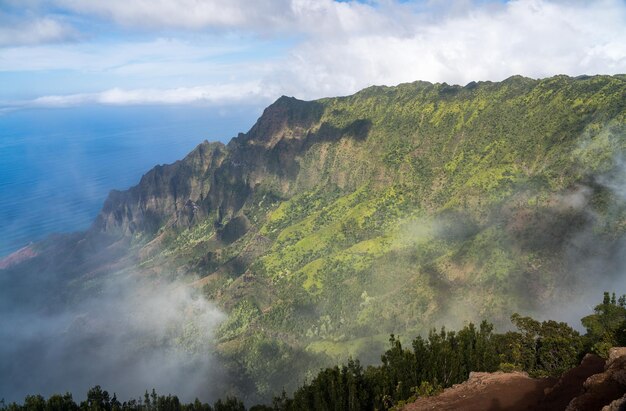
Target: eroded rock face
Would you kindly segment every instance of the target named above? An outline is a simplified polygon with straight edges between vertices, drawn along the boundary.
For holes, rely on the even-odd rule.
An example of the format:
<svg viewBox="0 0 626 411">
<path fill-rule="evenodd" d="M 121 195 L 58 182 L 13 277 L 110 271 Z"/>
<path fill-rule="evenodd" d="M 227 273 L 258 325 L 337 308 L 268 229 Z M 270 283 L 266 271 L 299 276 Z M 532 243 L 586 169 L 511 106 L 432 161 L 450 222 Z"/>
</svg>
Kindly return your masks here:
<svg viewBox="0 0 626 411">
<path fill-rule="evenodd" d="M 626 407 L 626 395 L 625 395 L 619 399 L 613 401 L 608 405 L 603 407 L 601 411 L 620 411 L 625 409 Z"/>
<path fill-rule="evenodd" d="M 521 411 L 535 408 L 544 395 L 544 391 L 554 383 L 554 379 L 538 379 L 530 378 L 527 373 L 521 372 L 506 373 L 502 372 L 491 373 L 479 372 L 472 372 L 467 381 L 447 389 L 439 396 L 420 398 L 415 402 L 406 406 L 405 410 L 410 411 L 433 410 L 454 410 L 477 411 L 488 410 L 492 411 L 503 410 Z"/>
<path fill-rule="evenodd" d="M 607 361 L 591 353 L 586 355 L 579 366 L 567 371 L 556 381 L 552 379 L 532 379 L 525 373 L 516 372 L 512 373 L 471 373 L 467 381 L 447 389 L 436 397 L 420 398 L 415 402 L 406 406 L 404 410 L 463 410 L 468 411 L 489 410 L 494 411 L 498 410 L 571 411 L 617 411 L 626 409 L 626 347 L 615 347 L 610 350 Z"/>
<path fill-rule="evenodd" d="M 581 393 L 584 384 L 587 378 L 604 370 L 605 360 L 598 356 L 593 354 L 587 354 L 582 360 L 580 365 L 572 369 L 565 372 L 552 387 L 546 390 L 544 398 L 536 409 L 536 411 L 541 411 L 564 410 L 572 399 Z"/>
<path fill-rule="evenodd" d="M 198 205 L 206 199 L 214 183 L 212 177 L 215 171 L 222 163 L 226 155 L 226 149 L 223 144 L 203 142 L 182 160 L 169 165 L 157 166 L 144 175 L 139 184 L 126 191 L 112 191 L 105 202 L 102 210 L 92 227 L 92 231 L 115 234 L 130 235 L 136 232 L 153 233 L 165 224 L 177 226 L 190 225 L 195 219 L 205 216 L 209 210 Z"/>
<path fill-rule="evenodd" d="M 185 228 L 204 219 L 212 214 L 217 225 L 237 217 L 244 204 L 252 201 L 256 191 L 269 192 L 278 198 L 287 198 L 292 195 L 296 187 L 304 188 L 318 184 L 324 166 L 316 163 L 305 165 L 301 164 L 309 149 L 316 144 L 337 142 L 341 139 L 360 141 L 366 138 L 372 123 L 364 119 L 355 120 L 343 127 L 337 127 L 320 121 L 324 108 L 320 102 L 307 102 L 283 96 L 267 108 L 251 130 L 232 139 L 228 144 L 203 142 L 183 159 L 172 164 L 155 167 L 143 176 L 139 184 L 125 191 L 112 190 L 92 227 L 92 232 L 126 236 L 137 234 L 155 234 L 160 228 L 172 227 Z M 331 155 L 325 160 L 330 164 L 335 164 Z M 340 187 L 348 182 L 335 181 Z"/>
<path fill-rule="evenodd" d="M 622 357 L 626 356 L 626 347 L 614 347 L 609 350 L 609 356 L 607 360 L 606 366 L 607 368 L 611 366 L 615 361 L 621 357 Z"/>
<path fill-rule="evenodd" d="M 626 392 L 626 348 L 622 347 L 615 347 L 610 350 L 608 359 L 603 372 L 592 375 L 583 383 L 583 392 L 571 401 L 565 411 L 588 411 L 608 409 L 620 409 L 621 404 L 618 400 L 622 400 Z"/>
</svg>

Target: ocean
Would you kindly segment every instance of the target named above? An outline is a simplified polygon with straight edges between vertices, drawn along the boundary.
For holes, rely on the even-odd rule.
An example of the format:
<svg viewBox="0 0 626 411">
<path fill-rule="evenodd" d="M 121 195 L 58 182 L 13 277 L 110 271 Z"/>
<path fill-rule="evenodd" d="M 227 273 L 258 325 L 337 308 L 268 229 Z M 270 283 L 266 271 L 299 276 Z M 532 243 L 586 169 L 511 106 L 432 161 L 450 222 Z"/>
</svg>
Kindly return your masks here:
<svg viewBox="0 0 626 411">
<path fill-rule="evenodd" d="M 183 157 L 203 140 L 226 142 L 238 133 L 247 131 L 260 114 L 260 108 L 247 106 L 223 108 L 199 107 L 113 107 L 97 106 L 93 107 L 18 110 L 0 115 L 0 257 L 53 233 L 86 230 L 98 213 L 110 189 L 125 189 L 137 183 L 143 174 L 156 165 L 170 163 Z"/>
</svg>

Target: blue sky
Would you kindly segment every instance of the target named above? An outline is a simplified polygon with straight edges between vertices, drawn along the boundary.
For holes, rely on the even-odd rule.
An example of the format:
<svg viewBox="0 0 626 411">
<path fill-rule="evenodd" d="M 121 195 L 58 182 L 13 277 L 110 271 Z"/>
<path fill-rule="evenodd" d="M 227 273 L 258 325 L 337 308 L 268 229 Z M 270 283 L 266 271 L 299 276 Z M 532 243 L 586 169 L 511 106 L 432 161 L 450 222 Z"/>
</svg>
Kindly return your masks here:
<svg viewBox="0 0 626 411">
<path fill-rule="evenodd" d="M 464 84 L 473 80 L 501 80 L 515 73 L 537 78 L 558 74 L 609 74 L 626 72 L 626 3 L 622 0 L 576 1 L 544 0 L 491 1 L 487 0 L 416 1 L 376 0 L 364 2 L 315 0 L 1 0 L 0 5 L 0 111 L 30 107 L 61 107 L 86 105 L 203 104 L 219 106 L 246 103 L 266 104 L 283 94 L 309 99 L 351 93 L 373 84 L 390 85 L 417 80 Z"/>
</svg>

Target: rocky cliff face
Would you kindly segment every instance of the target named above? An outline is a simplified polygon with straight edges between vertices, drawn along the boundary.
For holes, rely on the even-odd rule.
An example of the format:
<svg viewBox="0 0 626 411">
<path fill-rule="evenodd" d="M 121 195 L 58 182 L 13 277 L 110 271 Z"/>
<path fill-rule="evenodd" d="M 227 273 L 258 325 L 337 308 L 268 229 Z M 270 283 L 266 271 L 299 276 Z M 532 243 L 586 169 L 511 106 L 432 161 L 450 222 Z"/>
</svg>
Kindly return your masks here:
<svg viewBox="0 0 626 411">
<path fill-rule="evenodd" d="M 144 175 L 138 185 L 126 191 L 111 191 L 92 228 L 93 231 L 125 235 L 140 234 L 154 235 L 161 228 L 174 227 L 185 228 L 203 220 L 213 213 L 216 225 L 235 216 L 257 191 L 262 190 L 277 198 L 287 198 L 294 194 L 296 189 L 308 189 L 319 183 L 311 169 L 301 170 L 302 159 L 313 145 L 325 142 L 336 142 L 343 138 L 366 139 L 369 127 L 367 120 L 356 120 L 341 129 L 320 122 L 324 109 L 323 103 L 307 102 L 283 96 L 267 108 L 250 131 L 235 138 L 226 146 L 219 143 L 202 143 L 183 159 L 170 165 L 157 166 Z"/>
<path fill-rule="evenodd" d="M 622 347 L 614 347 L 609 352 L 609 356 L 602 372 L 589 376 L 585 381 L 581 390 L 578 394 L 567 406 L 566 411 L 603 411 L 623 409 L 626 403 L 626 348 Z"/>
<path fill-rule="evenodd" d="M 609 357 L 606 361 L 596 355 L 588 354 L 579 366 L 566 372 L 556 381 L 550 378 L 538 379 L 530 378 L 527 374 L 518 372 L 508 373 L 471 373 L 468 381 L 445 390 L 442 394 L 432 397 L 421 398 L 405 407 L 405 411 L 440 410 L 475 410 L 506 411 L 525 410 L 548 411 L 616 411 L 622 409 L 626 401 L 626 348 L 616 347 L 611 349 Z"/>
<path fill-rule="evenodd" d="M 183 159 L 170 165 L 157 166 L 144 175 L 138 185 L 126 191 L 112 191 L 105 202 L 101 211 L 91 229 L 107 233 L 120 233 L 124 235 L 131 235 L 137 232 L 152 234 L 165 225 L 176 226 L 187 226 L 207 215 L 206 210 L 200 208 L 198 204 L 204 202 L 208 196 L 214 183 L 215 170 L 221 166 L 227 152 L 223 144 L 203 142 Z"/>
</svg>

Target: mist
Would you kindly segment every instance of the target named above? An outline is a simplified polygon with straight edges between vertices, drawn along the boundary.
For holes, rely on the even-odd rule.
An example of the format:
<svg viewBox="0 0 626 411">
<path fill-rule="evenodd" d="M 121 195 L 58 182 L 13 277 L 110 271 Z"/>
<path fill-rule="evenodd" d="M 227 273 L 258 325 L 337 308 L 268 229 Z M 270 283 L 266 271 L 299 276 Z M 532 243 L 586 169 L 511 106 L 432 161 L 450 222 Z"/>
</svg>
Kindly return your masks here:
<svg viewBox="0 0 626 411">
<path fill-rule="evenodd" d="M 61 310 L 49 313 L 36 307 L 15 305 L 0 316 L 0 397 L 8 401 L 22 401 L 27 394 L 40 394 L 47 396 L 56 393 L 71 392 L 76 400 L 82 400 L 91 386 L 99 385 L 122 400 L 137 398 L 154 387 L 160 394 L 174 394 L 184 401 L 192 401 L 197 397 L 204 401 L 212 401 L 219 396 L 217 385 L 225 378 L 214 355 L 213 333 L 225 317 L 218 308 L 193 289 L 181 283 L 160 283 L 133 275 L 109 276 L 96 287 L 92 287 L 84 299 Z M 5 301 L 12 298 L 0 289 L 0 298 Z M 42 292 L 37 298 L 46 299 L 51 297 Z"/>
<path fill-rule="evenodd" d="M 606 227 L 618 219 L 614 217 L 622 212 L 626 204 L 626 164 L 622 155 L 616 155 L 612 160 L 610 169 L 592 177 L 588 185 L 580 185 L 576 197 L 568 198 L 565 204 L 569 207 L 585 214 L 589 222 L 567 241 L 564 262 L 572 273 L 571 281 L 575 282 L 578 293 L 565 302 L 561 302 L 553 307 L 548 307 L 540 313 L 540 317 L 557 319 L 567 322 L 580 331 L 584 331 L 580 322 L 581 318 L 592 313 L 595 306 L 601 303 L 604 292 L 615 292 L 618 296 L 626 293 L 626 236 L 622 234 L 614 237 L 602 235 L 604 228 L 611 230 L 615 227 Z M 611 200 L 606 210 L 601 214 L 594 208 L 592 195 L 594 191 L 603 190 L 608 193 Z"/>
<path fill-rule="evenodd" d="M 517 186 L 504 203 L 488 209 L 479 217 L 471 210 L 447 210 L 434 216 L 419 218 L 403 226 L 395 240 L 402 244 L 410 244 L 418 248 L 431 241 L 441 241 L 445 244 L 459 243 L 470 248 L 476 236 L 488 229 L 496 229 L 502 252 L 513 254 L 521 253 L 538 258 L 511 268 L 506 277 L 510 298 L 496 307 L 487 307 L 483 300 L 475 297 L 484 294 L 478 279 L 448 279 L 445 272 L 434 271 L 442 278 L 449 291 L 429 327 L 444 326 L 449 329 L 459 329 L 469 322 L 479 322 L 486 318 L 502 332 L 513 327 L 508 318 L 515 312 L 541 320 L 553 320 L 566 322 L 581 333 L 586 333 L 580 319 L 593 313 L 594 307 L 602 302 L 604 292 L 626 294 L 626 235 L 619 225 L 623 225 L 626 207 L 626 162 L 619 145 L 624 139 L 623 131 L 616 129 L 611 137 L 617 143 L 606 151 L 595 171 L 589 171 L 575 179 L 571 185 L 560 190 L 551 190 L 546 187 L 538 188 L 526 183 Z M 480 277 L 481 271 L 464 261 L 464 252 L 458 252 L 459 271 L 466 270 L 465 275 Z M 581 135 L 579 149 L 584 153 L 592 143 L 587 135 Z M 591 169 L 584 166 L 580 170 Z"/>
<path fill-rule="evenodd" d="M 615 155 L 604 164 L 605 170 L 586 177 L 586 180 L 577 184 L 566 192 L 555 196 L 550 207 L 560 213 L 574 216 L 568 223 L 577 228 L 571 230 L 566 237 L 560 238 L 562 275 L 558 277 L 557 289 L 549 300 L 522 314 L 532 316 L 540 320 L 554 320 L 566 322 L 575 329 L 582 333 L 586 332 L 581 323 L 582 318 L 593 313 L 594 307 L 602 302 L 604 291 L 618 295 L 626 294 L 626 236 L 613 224 L 620 224 L 619 217 L 626 205 L 626 165 L 621 155 Z"/>
<path fill-rule="evenodd" d="M 87 229 L 99 211 L 110 189 L 123 189 L 138 182 L 142 174 L 157 164 L 168 163 L 181 158 L 205 138 L 224 141 L 259 116 L 255 105 L 215 107 L 83 107 L 64 109 L 21 110 L 0 116 L 0 124 L 6 134 L 0 145 L 0 183 L 0 258 L 35 242 L 34 249 L 43 243 L 55 250 L 20 267 L 0 266 L 0 401 L 22 401 L 25 395 L 71 392 L 78 401 L 96 384 L 123 399 L 136 398 L 154 387 L 160 394 L 173 394 L 185 401 L 212 401 L 227 392 L 228 380 L 214 355 L 213 333 L 225 316 L 216 306 L 182 281 L 163 280 L 169 276 L 147 278 L 136 272 L 109 270 L 108 265 L 131 267 L 135 262 L 119 263 L 119 254 L 107 252 L 108 243 L 96 241 L 83 253 L 68 258 L 82 234 L 51 234 Z M 103 257 L 99 262 L 105 273 L 94 274 L 80 264 L 89 260 L 91 251 Z"/>
</svg>

